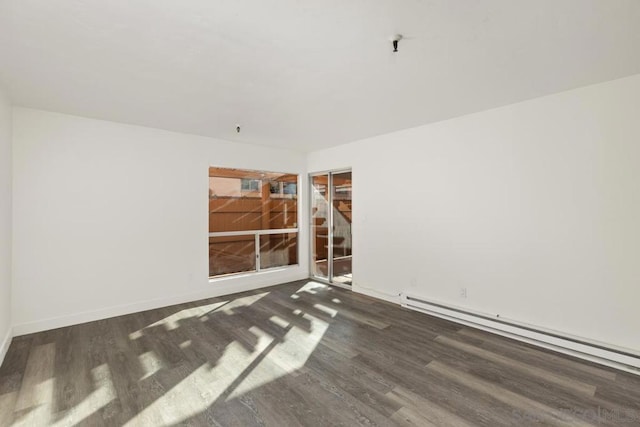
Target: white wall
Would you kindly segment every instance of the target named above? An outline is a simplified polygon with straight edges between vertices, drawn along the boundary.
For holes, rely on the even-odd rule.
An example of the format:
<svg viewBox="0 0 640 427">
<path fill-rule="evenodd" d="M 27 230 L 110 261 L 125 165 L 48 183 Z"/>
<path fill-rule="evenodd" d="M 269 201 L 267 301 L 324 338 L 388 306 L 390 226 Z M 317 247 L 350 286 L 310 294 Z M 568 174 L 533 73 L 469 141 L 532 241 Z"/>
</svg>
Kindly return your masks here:
<svg viewBox="0 0 640 427">
<path fill-rule="evenodd" d="M 12 127 L 10 102 L 6 92 L 0 83 L 0 365 L 11 339 L 11 250 L 12 232 L 11 228 L 12 214 L 12 187 L 11 135 Z"/>
<path fill-rule="evenodd" d="M 354 200 L 354 290 L 391 298 L 404 290 L 436 300 L 612 344 L 639 350 L 640 300 L 640 74 L 628 78 L 587 87 L 413 129 L 380 136 L 309 154 L 308 163 L 310 172 L 352 165 Z M 459 295 L 462 287 L 469 291 L 466 300 Z"/>
<path fill-rule="evenodd" d="M 208 283 L 208 165 L 300 173 L 304 179 L 301 189 L 306 190 L 306 156 L 296 152 L 228 142 L 202 137 L 20 108 L 15 108 L 14 113 L 14 276 L 13 302 L 15 333 L 20 334 L 185 301 L 308 277 L 307 258 L 302 251 L 300 267 L 276 272 L 265 272 L 252 277 L 236 277 Z M 307 248 L 307 233 L 304 229 L 300 237 L 300 248 Z M 308 199 L 303 192 L 301 200 Z"/>
</svg>

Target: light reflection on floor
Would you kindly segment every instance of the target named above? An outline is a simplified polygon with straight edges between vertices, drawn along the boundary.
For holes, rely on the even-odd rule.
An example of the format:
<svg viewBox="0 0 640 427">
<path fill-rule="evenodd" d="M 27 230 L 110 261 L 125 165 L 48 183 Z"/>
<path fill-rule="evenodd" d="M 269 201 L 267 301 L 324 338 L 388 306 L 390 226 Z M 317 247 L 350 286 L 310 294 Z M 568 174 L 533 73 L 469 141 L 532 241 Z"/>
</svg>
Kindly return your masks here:
<svg viewBox="0 0 640 427">
<path fill-rule="evenodd" d="M 55 378 L 44 379 L 50 374 L 46 366 L 43 371 L 36 374 L 33 378 L 44 378 L 43 382 L 35 382 L 22 388 L 19 394 L 15 393 L 18 400 L 15 408 L 25 410 L 25 414 L 14 422 L 11 426 L 48 426 L 59 427 L 76 425 L 100 409 L 107 405 L 116 398 L 116 392 L 112 382 L 111 373 L 108 365 L 104 364 L 90 370 L 94 389 L 84 400 L 69 410 L 56 420 L 53 416 L 53 409 L 55 386 Z M 50 352 L 54 351 L 53 343 L 41 346 L 41 351 Z M 54 365 L 50 365 L 51 371 Z"/>
<path fill-rule="evenodd" d="M 57 357 L 87 360 L 75 353 L 91 345 L 83 334 L 66 349 L 56 347 L 56 341 L 33 346 L 26 363 L 25 379 L 19 390 L 0 395 L 0 425 L 5 425 L 1 408 L 13 408 L 15 415 L 12 426 L 70 426 L 89 421 L 100 411 L 113 411 L 120 407 L 118 392 L 130 393 L 128 382 L 137 390 L 150 390 L 148 394 L 139 397 L 143 403 L 138 413 L 126 422 L 127 426 L 173 425 L 187 420 L 215 405 L 244 397 L 249 392 L 285 376 L 296 377 L 304 372 L 304 366 L 329 328 L 329 324 L 339 311 L 310 297 L 328 289 L 327 285 L 309 281 L 288 298 L 282 294 L 275 299 L 281 306 L 273 312 L 274 303 L 262 304 L 271 292 L 260 292 L 200 305 L 193 303 L 175 309 L 168 307 L 147 313 L 148 324 L 132 322 L 133 328 L 129 329 L 127 320 L 107 320 L 109 345 L 119 346 L 108 357 L 109 362 L 94 366 L 80 364 L 79 375 L 86 375 L 86 385 L 56 382 Z M 67 393 L 67 386 L 72 400 L 61 398 L 60 393 Z M 192 356 L 185 364 L 180 358 L 188 353 Z M 340 300 L 333 298 L 332 303 L 339 304 Z M 141 314 L 137 319 L 144 319 L 146 314 Z M 117 374 L 115 386 L 113 368 Z"/>
<path fill-rule="evenodd" d="M 147 422 L 156 422 L 160 421 L 164 424 L 175 424 L 203 411 L 220 399 L 229 400 L 237 398 L 252 390 L 286 375 L 295 375 L 305 364 L 326 332 L 329 324 L 321 319 L 300 310 L 293 310 L 293 314 L 307 321 L 310 327 L 306 330 L 277 316 L 272 316 L 269 321 L 286 332 L 282 337 L 275 338 L 255 324 L 247 330 L 257 341 L 252 352 L 248 353 L 246 347 L 235 341 L 229 344 L 215 366 L 204 365 L 192 372 L 170 390 L 146 408 L 126 424 L 132 426 Z M 183 310 L 157 322 L 151 326 L 163 325 L 169 330 L 177 327 L 180 320 L 218 310 L 232 316 L 238 308 L 250 306 L 269 294 L 262 293 L 236 299 L 231 301 Z M 309 282 L 298 290 L 297 294 L 305 293 L 314 294 L 328 286 L 314 282 Z M 315 303 L 315 308 L 334 318 L 338 311 Z M 291 299 L 300 299 L 299 295 L 294 294 Z"/>
</svg>

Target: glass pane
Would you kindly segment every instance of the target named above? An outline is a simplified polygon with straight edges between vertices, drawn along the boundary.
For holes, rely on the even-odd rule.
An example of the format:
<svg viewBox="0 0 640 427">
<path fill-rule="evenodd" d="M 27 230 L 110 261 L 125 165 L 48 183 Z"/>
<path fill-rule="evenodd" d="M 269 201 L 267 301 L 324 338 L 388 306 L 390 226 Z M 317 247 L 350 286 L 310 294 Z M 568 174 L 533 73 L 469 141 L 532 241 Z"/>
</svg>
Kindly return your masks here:
<svg viewBox="0 0 640 427">
<path fill-rule="evenodd" d="M 338 283 L 347 284 L 351 284 L 352 280 L 352 185 L 351 180 L 352 176 L 351 172 L 345 172 L 332 175 L 333 213 L 333 276 L 332 281 Z"/>
<path fill-rule="evenodd" d="M 210 277 L 234 273 L 256 271 L 255 239 L 253 235 L 247 236 L 217 237 L 209 237 L 209 273 Z"/>
<path fill-rule="evenodd" d="M 261 269 L 265 269 L 282 266 L 294 265 L 298 264 L 297 232 L 284 234 L 260 235 L 260 265 Z"/>
<path fill-rule="evenodd" d="M 328 188 L 328 175 L 311 176 L 311 219 L 312 261 L 311 269 L 314 276 L 322 278 L 328 278 L 328 236 L 329 232 L 328 199 L 329 195 Z"/>
<path fill-rule="evenodd" d="M 244 231 L 253 230 L 297 228 L 297 175 L 290 174 L 211 167 L 209 171 L 209 232 Z"/>
</svg>

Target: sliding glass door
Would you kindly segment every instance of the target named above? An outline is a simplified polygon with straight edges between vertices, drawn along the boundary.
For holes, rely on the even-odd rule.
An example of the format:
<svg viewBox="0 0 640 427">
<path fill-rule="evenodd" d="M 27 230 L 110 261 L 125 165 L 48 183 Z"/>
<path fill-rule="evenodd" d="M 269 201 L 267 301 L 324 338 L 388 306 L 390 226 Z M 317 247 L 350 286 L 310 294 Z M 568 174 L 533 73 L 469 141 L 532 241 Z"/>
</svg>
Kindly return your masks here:
<svg viewBox="0 0 640 427">
<path fill-rule="evenodd" d="M 314 277 L 327 280 L 329 279 L 329 228 L 330 224 L 329 209 L 329 192 L 328 188 L 329 176 L 328 175 L 318 175 L 310 177 L 311 187 L 311 239 L 312 243 L 311 252 L 312 259 L 311 266 L 311 275 Z"/>
<path fill-rule="evenodd" d="M 352 198 L 351 171 L 330 174 L 331 181 L 330 186 L 331 190 L 332 220 L 332 282 L 350 285 L 352 280 Z"/>
<path fill-rule="evenodd" d="M 311 276 L 326 282 L 344 285 L 352 285 L 352 196 L 351 171 L 336 171 L 310 175 L 311 199 L 310 207 L 311 229 Z"/>
</svg>

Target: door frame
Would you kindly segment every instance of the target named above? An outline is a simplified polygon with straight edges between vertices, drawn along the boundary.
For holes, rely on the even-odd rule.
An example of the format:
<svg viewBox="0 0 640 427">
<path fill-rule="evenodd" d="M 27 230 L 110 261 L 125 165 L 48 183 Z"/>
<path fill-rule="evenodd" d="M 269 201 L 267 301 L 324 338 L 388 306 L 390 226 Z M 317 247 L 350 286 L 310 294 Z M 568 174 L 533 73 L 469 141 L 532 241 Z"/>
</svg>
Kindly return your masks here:
<svg viewBox="0 0 640 427">
<path fill-rule="evenodd" d="M 351 168 L 341 168 L 322 171 L 314 172 L 308 174 L 308 186 L 309 194 L 308 198 L 309 228 L 309 273 L 310 279 L 327 284 L 345 289 L 352 290 L 353 282 L 353 278 L 350 285 L 339 283 L 333 281 L 333 251 L 334 229 L 333 196 L 333 175 L 348 172 L 353 173 Z M 328 197 L 327 203 L 329 207 L 328 210 L 328 223 L 327 274 L 326 278 L 317 276 L 313 274 L 315 243 L 315 238 L 313 234 L 314 223 L 313 220 L 313 195 L 314 197 L 313 177 L 327 175 L 328 179 L 327 187 Z M 351 232 L 353 237 L 353 226 Z"/>
</svg>

